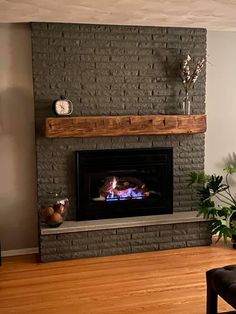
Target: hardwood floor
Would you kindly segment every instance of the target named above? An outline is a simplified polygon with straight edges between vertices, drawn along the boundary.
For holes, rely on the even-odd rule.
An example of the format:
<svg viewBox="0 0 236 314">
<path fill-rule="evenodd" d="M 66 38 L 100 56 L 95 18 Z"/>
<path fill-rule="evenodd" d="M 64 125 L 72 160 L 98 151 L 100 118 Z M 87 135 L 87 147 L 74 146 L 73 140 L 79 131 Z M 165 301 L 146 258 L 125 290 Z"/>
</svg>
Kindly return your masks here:
<svg viewBox="0 0 236 314">
<path fill-rule="evenodd" d="M 94 258 L 42 264 L 36 262 L 36 256 L 28 256 L 5 258 L 0 269 L 0 314 L 6 314 L 10 313 L 23 314 L 30 313 L 35 314 L 39 313 L 76 314 L 174 314 L 205 314 L 205 273 L 208 269 L 229 264 L 236 264 L 236 252 L 229 244 L 226 248 L 221 244 L 208 247 L 191 248 L 107 257 Z M 230 310 L 229 306 L 220 300 L 220 311 Z"/>
</svg>

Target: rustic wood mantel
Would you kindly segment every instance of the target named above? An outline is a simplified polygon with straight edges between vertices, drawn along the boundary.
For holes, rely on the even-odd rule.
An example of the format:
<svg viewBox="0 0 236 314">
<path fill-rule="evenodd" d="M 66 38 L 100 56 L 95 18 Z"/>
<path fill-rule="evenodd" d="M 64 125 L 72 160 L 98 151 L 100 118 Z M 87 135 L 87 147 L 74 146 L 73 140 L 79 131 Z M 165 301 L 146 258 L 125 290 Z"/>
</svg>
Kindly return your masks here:
<svg viewBox="0 0 236 314">
<path fill-rule="evenodd" d="M 80 137 L 116 136 L 149 135 L 187 134 L 204 133 L 206 130 L 206 115 L 147 115 L 143 116 L 137 115 L 131 115 L 129 116 L 94 116 L 60 117 L 54 117 L 46 118 L 46 137 L 53 138 Z"/>
</svg>

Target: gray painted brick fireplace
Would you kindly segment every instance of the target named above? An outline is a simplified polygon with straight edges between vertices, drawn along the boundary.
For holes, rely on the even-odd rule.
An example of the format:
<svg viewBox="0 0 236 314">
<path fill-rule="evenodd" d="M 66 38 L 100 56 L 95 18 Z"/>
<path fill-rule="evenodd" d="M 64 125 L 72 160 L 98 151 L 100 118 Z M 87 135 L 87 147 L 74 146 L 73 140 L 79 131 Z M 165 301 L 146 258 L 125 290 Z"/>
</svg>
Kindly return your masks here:
<svg viewBox="0 0 236 314">
<path fill-rule="evenodd" d="M 192 194 L 187 182 L 190 171 L 204 171 L 204 161 L 205 141 L 204 134 L 153 136 L 127 136 L 113 137 L 50 139 L 44 137 L 44 119 L 52 115 L 52 102 L 63 94 L 74 103 L 74 116 L 89 115 L 132 115 L 161 114 L 181 114 L 181 102 L 183 97 L 182 84 L 178 74 L 179 65 L 188 51 L 195 62 L 206 55 L 206 29 L 130 26 L 39 23 L 32 23 L 33 72 L 36 126 L 38 183 L 38 204 L 44 203 L 48 196 L 47 192 L 61 190 L 70 200 L 70 213 L 68 219 L 74 221 L 76 216 L 75 183 L 75 161 L 74 163 L 75 151 L 84 150 L 135 148 L 173 147 L 174 184 L 173 205 L 174 214 L 196 210 L 197 196 Z M 175 223 L 152 226 L 138 226 L 124 229 L 119 227 L 110 229 L 70 232 L 59 234 L 40 233 L 41 261 L 47 261 L 90 256 L 95 256 L 178 247 L 209 244 L 210 240 L 206 221 L 197 221 L 193 223 Z M 205 71 L 204 69 L 191 92 L 192 114 L 201 114 L 205 113 Z M 183 235 L 181 239 L 175 237 Z"/>
</svg>

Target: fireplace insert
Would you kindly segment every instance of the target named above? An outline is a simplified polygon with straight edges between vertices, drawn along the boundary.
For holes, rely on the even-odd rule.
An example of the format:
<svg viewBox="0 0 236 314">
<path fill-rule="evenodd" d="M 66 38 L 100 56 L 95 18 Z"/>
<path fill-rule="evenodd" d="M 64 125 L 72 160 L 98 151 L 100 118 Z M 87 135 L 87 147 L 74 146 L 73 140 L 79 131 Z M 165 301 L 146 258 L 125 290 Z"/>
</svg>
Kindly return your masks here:
<svg viewBox="0 0 236 314">
<path fill-rule="evenodd" d="M 152 149 L 134 149 L 79 151 L 76 152 L 77 207 L 77 219 L 82 220 L 103 219 L 108 218 L 168 214 L 173 213 L 173 157 L 172 148 L 154 148 Z"/>
</svg>

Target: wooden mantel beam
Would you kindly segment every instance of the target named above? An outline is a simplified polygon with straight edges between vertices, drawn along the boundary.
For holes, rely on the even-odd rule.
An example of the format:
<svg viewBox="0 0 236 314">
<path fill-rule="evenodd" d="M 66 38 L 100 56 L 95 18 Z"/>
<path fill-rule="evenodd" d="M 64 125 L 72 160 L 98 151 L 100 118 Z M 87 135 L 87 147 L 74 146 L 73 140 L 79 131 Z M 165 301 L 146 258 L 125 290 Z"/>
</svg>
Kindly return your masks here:
<svg viewBox="0 0 236 314">
<path fill-rule="evenodd" d="M 139 115 L 131 115 L 129 116 L 87 116 L 46 118 L 46 137 L 53 138 L 80 137 L 116 136 L 149 135 L 160 135 L 204 133 L 206 130 L 206 115 L 147 115 L 143 116 Z"/>
</svg>

